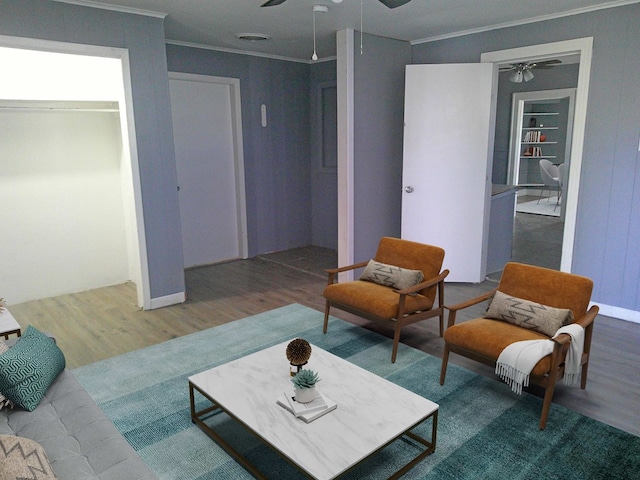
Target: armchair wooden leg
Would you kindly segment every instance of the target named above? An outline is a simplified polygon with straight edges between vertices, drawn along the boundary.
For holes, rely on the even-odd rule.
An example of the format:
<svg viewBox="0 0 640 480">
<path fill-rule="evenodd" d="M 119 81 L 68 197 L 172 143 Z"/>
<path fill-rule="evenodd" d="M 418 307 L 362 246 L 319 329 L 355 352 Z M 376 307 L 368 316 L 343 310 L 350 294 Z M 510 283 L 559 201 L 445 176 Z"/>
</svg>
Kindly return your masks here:
<svg viewBox="0 0 640 480">
<path fill-rule="evenodd" d="M 395 363 L 396 359 L 399 342 L 400 336 L 401 327 L 401 323 L 399 320 L 396 324 L 395 328 L 393 344 L 391 360 L 392 363 Z"/>
<path fill-rule="evenodd" d="M 547 386 L 545 393 L 541 415 L 539 428 L 543 431 L 546 427 L 546 423 L 552 402 L 552 399 L 555 387 L 555 382 Z"/>
<path fill-rule="evenodd" d="M 328 328 L 328 323 L 330 307 L 330 303 L 327 299 L 325 307 L 324 323 L 323 326 L 323 333 L 327 334 L 326 333 Z"/>
<path fill-rule="evenodd" d="M 449 355 L 449 349 L 446 343 L 445 342 L 445 347 L 443 352 L 442 363 L 440 378 L 440 385 L 443 385 L 445 380 L 446 373 Z"/>
</svg>

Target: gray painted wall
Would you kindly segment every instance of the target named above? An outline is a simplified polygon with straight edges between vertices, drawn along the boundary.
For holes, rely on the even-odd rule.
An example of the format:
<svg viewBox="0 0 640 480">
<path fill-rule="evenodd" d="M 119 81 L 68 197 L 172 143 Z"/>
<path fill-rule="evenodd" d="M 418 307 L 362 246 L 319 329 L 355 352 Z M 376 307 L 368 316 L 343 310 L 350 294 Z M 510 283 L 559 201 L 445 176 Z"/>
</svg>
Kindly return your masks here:
<svg viewBox="0 0 640 480">
<path fill-rule="evenodd" d="M 364 34 L 362 55 L 359 41 L 354 42 L 354 258 L 356 262 L 373 258 L 381 236 L 400 236 L 401 229 L 402 173 L 403 143 L 405 67 L 411 60 L 411 48 L 410 43 Z"/>
<path fill-rule="evenodd" d="M 166 48 L 168 71 L 236 78 L 240 79 L 244 152 L 249 256 L 303 246 L 311 245 L 311 231 L 310 120 L 310 97 L 309 66 L 306 64 L 169 44 Z M 264 103 L 267 108 L 267 127 L 262 127 L 260 107 Z"/>
<path fill-rule="evenodd" d="M 174 150 L 170 115 L 169 93 L 163 23 L 161 19 L 127 14 L 44 0 L 0 0 L 0 35 L 129 49 L 132 89 L 145 226 L 151 299 L 185 292 Z"/>
<path fill-rule="evenodd" d="M 572 270 L 595 280 L 592 301 L 640 312 L 640 157 L 638 152 L 640 117 L 640 44 L 640 3 L 520 26 L 413 46 L 413 63 L 438 63 L 479 62 L 481 53 L 485 52 L 592 36 L 594 45 L 579 203 Z"/>
</svg>

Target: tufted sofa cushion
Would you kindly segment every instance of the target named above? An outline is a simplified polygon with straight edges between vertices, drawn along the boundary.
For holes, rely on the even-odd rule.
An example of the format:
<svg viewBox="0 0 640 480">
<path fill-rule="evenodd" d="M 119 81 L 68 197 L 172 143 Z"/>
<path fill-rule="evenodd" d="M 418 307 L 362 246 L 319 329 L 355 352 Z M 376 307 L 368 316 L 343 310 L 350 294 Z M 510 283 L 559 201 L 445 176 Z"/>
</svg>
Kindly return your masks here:
<svg viewBox="0 0 640 480">
<path fill-rule="evenodd" d="M 39 406 L 32 413 L 18 408 L 11 410 L 4 409 L 0 411 L 0 434 L 12 434 L 32 439 L 40 444 L 46 452 L 54 472 L 60 479 L 71 480 L 87 480 L 91 479 L 110 480 L 143 480 L 158 479 L 106 416 L 69 370 L 65 369 L 58 377 L 47 391 Z"/>
</svg>

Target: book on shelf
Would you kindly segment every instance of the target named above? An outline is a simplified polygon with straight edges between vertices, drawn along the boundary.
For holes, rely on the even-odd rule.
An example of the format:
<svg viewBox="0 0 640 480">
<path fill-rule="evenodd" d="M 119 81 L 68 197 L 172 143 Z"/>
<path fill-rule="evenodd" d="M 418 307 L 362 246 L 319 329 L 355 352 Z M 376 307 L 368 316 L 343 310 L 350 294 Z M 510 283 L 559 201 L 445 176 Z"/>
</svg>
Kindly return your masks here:
<svg viewBox="0 0 640 480">
<path fill-rule="evenodd" d="M 529 143 L 536 143 L 541 142 L 541 132 L 539 131 L 527 131 L 525 135 L 523 141 Z"/>
<path fill-rule="evenodd" d="M 337 408 L 337 403 L 320 394 L 319 392 L 316 392 L 316 397 L 311 402 L 305 403 L 296 402 L 294 396 L 284 393 L 277 398 L 277 403 L 291 413 L 305 422 L 309 423 L 316 419 Z"/>
</svg>

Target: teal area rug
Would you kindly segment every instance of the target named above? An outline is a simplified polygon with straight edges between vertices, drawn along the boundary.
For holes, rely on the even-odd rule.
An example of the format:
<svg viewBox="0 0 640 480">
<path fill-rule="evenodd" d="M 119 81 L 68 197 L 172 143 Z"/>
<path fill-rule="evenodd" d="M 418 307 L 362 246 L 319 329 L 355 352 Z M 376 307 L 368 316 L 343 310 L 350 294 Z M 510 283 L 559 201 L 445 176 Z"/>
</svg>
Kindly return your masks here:
<svg viewBox="0 0 640 480">
<path fill-rule="evenodd" d="M 391 339 L 332 317 L 327 335 L 322 333 L 323 313 L 298 305 L 284 307 L 76 369 L 75 375 L 122 433 L 161 479 L 249 479 L 254 478 L 190 421 L 187 376 L 278 343 L 299 337 L 440 404 L 436 451 L 405 475 L 402 479 L 538 479 L 632 479 L 640 476 L 640 438 L 553 404 L 545 432 L 538 429 L 541 400 L 529 394 L 517 396 L 504 384 L 450 364 L 445 387 L 438 384 L 441 360 L 401 344 L 396 364 L 390 364 Z M 218 414 L 210 420 L 225 437 L 268 477 L 279 480 L 301 478 L 300 473 L 226 415 Z M 344 477 L 351 480 L 386 478 L 417 453 L 411 443 L 399 439 Z"/>
</svg>

